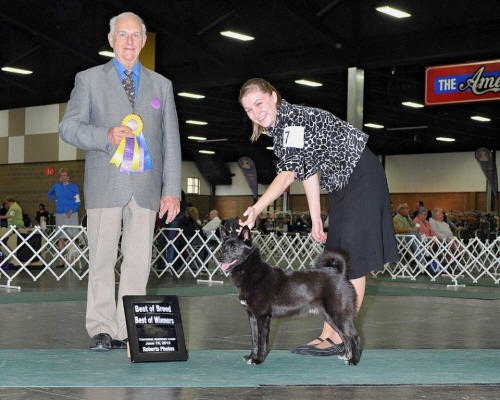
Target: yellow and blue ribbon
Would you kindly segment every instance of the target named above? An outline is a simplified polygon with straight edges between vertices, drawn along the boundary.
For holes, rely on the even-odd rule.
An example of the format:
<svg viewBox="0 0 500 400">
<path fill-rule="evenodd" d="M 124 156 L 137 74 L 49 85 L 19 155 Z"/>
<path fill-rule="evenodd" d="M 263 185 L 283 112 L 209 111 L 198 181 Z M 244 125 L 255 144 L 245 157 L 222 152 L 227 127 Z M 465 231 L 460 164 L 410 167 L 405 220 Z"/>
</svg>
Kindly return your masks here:
<svg viewBox="0 0 500 400">
<path fill-rule="evenodd" d="M 113 164 L 123 172 L 130 174 L 130 172 L 142 172 L 152 168 L 152 163 L 148 147 L 143 132 L 143 122 L 139 115 L 135 114 L 129 114 L 122 120 L 122 125 L 129 127 L 134 135 L 134 137 L 129 137 L 122 139 L 118 147 L 110 161 Z"/>
</svg>

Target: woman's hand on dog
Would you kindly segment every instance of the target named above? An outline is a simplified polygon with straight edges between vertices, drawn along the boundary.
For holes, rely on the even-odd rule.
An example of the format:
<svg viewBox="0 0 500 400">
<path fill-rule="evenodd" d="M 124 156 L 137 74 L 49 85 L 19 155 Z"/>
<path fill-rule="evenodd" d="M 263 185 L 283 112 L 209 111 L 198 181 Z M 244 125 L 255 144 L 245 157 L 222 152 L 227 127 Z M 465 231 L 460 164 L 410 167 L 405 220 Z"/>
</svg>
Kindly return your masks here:
<svg viewBox="0 0 500 400">
<path fill-rule="evenodd" d="M 245 221 L 239 220 L 239 224 L 241 227 L 246 226 L 250 229 L 251 229 L 255 226 L 255 222 L 258 215 L 256 211 L 253 206 L 251 206 L 247 208 L 247 209 L 243 214 L 244 217 L 247 217 Z"/>
</svg>

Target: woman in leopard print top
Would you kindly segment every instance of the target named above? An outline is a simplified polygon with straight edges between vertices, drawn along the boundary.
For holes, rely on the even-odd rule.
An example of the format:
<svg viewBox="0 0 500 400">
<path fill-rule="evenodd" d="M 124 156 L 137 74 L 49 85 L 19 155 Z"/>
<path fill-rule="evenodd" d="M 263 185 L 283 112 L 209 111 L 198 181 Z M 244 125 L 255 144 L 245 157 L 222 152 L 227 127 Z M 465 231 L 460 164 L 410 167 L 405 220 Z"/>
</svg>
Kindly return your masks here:
<svg viewBox="0 0 500 400">
<path fill-rule="evenodd" d="M 311 236 L 318 242 L 324 242 L 327 249 L 342 248 L 348 252 L 351 266 L 349 278 L 356 292 L 358 312 L 362 304 L 365 292 L 366 276 L 370 271 L 383 270 L 385 263 L 399 260 L 391 215 L 389 195 L 385 173 L 379 161 L 366 145 L 369 136 L 325 110 L 291 104 L 282 99 L 278 91 L 268 82 L 259 78 L 252 78 L 241 87 L 239 101 L 253 124 L 252 142 L 264 132 L 273 137 L 275 155 L 279 158 L 276 177 L 256 203 L 244 212 L 245 221 L 240 221 L 240 225 L 253 227 L 259 214 L 283 193 L 294 180 L 302 181 L 306 194 L 312 223 Z M 291 350 L 299 354 L 318 355 L 338 355 L 343 353 L 343 345 L 336 331 L 325 322 L 320 336 L 307 345 Z M 320 204 L 320 187 L 328 191 L 329 201 L 329 218 L 328 235 L 324 234 Z"/>
</svg>

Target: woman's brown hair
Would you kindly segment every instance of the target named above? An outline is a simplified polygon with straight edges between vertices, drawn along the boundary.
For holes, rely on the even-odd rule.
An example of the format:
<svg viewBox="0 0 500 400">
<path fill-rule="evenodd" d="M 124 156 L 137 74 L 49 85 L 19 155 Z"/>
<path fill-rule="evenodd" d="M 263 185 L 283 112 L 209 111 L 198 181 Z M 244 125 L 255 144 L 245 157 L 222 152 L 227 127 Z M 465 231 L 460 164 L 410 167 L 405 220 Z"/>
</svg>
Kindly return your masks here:
<svg viewBox="0 0 500 400">
<path fill-rule="evenodd" d="M 273 86 L 267 81 L 261 78 L 251 78 L 244 83 L 241 88 L 239 94 L 239 100 L 240 104 L 243 97 L 250 91 L 259 90 L 265 93 L 271 94 L 275 92 L 277 96 L 277 102 L 276 106 L 279 107 L 281 104 L 281 96 L 274 86 Z M 250 139 L 252 142 L 256 141 L 259 137 L 259 136 L 267 129 L 252 121 L 253 131 Z"/>
</svg>

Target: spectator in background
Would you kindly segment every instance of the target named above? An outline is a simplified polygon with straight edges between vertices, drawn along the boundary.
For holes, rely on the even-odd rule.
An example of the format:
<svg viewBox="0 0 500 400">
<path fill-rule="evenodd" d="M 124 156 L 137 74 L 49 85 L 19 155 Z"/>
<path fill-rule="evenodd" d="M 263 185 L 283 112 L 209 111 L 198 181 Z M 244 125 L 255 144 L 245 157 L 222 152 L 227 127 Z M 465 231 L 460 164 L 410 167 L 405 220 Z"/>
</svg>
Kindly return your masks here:
<svg viewBox="0 0 500 400">
<path fill-rule="evenodd" d="M 79 190 L 78 186 L 70 181 L 70 176 L 69 171 L 65 168 L 61 168 L 59 171 L 59 182 L 58 182 L 52 186 L 48 193 L 48 197 L 52 200 L 56 202 L 56 226 L 60 227 L 65 225 L 70 226 L 75 226 L 79 225 L 78 210 L 81 202 L 80 201 Z M 60 254 L 65 244 L 65 237 L 62 230 L 59 235 L 58 246 Z M 70 237 L 74 237 L 76 233 L 75 229 L 68 229 L 65 231 Z M 64 261 L 59 259 L 57 266 L 64 266 Z"/>
<path fill-rule="evenodd" d="M 424 202 L 422 200 L 418 200 L 416 203 L 416 207 L 414 211 L 412 212 L 411 217 L 412 219 L 416 218 L 418 214 L 420 209 L 424 207 Z"/>
<path fill-rule="evenodd" d="M 48 222 L 49 222 L 49 214 L 45 207 L 45 206 L 42 202 L 41 204 L 40 202 L 38 211 L 36 212 L 35 219 L 35 223 L 38 225 L 42 225 L 42 226 Z"/>
<path fill-rule="evenodd" d="M 0 220 L 7 220 L 7 226 L 14 226 L 17 228 L 24 228 L 25 226 L 23 218 L 23 214 L 22 209 L 12 196 L 8 196 L 5 201 L 5 208 L 7 209 L 7 213 L 4 215 L 0 215 Z"/>
<path fill-rule="evenodd" d="M 394 229 L 396 234 L 416 234 L 418 231 L 418 229 L 413 222 L 409 216 L 409 207 L 407 203 L 402 203 L 398 205 L 396 210 L 396 214 L 393 218 Z"/>
<path fill-rule="evenodd" d="M 221 223 L 221 219 L 219 218 L 219 214 L 217 210 L 215 209 L 210 211 L 209 216 L 209 222 L 203 226 L 203 230 L 206 235 L 209 236 L 215 231 L 218 229 Z"/>
<path fill-rule="evenodd" d="M 195 221 L 197 225 L 201 226 L 202 225 L 201 221 L 199 217 L 199 212 L 197 208 L 191 204 L 188 204 L 187 211 L 187 212 L 191 218 Z"/>
<path fill-rule="evenodd" d="M 426 237 L 430 237 L 435 236 L 435 234 L 431 227 L 429 222 L 427 219 L 428 211 L 426 208 L 422 207 L 423 208 L 420 208 L 417 215 L 413 220 L 413 222 L 418 230 L 419 234 Z"/>
<path fill-rule="evenodd" d="M 2 205 L 0 208 L 0 217 L 6 215 L 8 210 L 7 209 L 5 200 L 3 203 L 2 201 Z M 7 227 L 7 219 L 4 219 L 0 218 L 0 227 Z"/>
<path fill-rule="evenodd" d="M 438 238 L 442 240 L 448 240 L 453 238 L 453 234 L 451 230 L 449 225 L 444 221 L 444 211 L 440 208 L 434 208 L 432 211 L 432 217 L 429 222 L 431 227 L 435 233 Z"/>
</svg>

